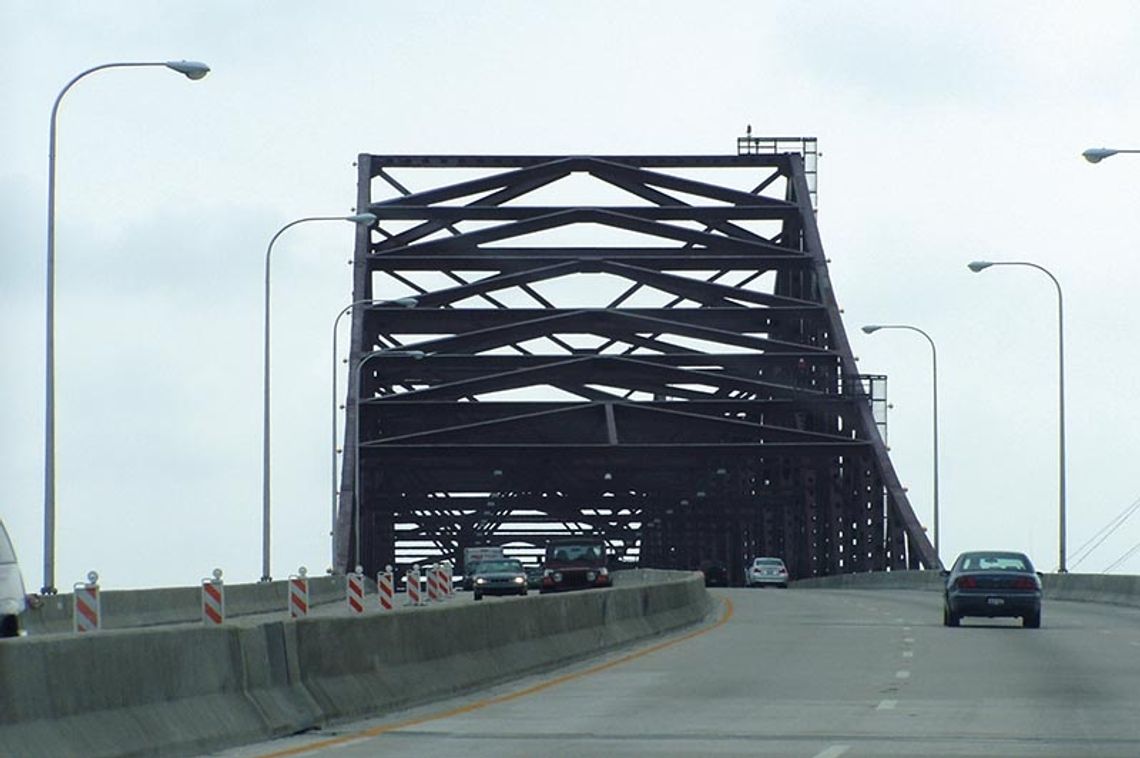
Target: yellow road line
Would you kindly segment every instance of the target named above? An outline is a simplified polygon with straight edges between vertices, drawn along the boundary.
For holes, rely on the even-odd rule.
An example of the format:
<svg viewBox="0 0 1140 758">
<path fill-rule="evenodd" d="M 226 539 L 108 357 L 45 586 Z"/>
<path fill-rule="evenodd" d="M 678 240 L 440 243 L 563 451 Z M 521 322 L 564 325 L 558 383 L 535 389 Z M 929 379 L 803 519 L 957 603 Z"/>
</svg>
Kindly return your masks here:
<svg viewBox="0 0 1140 758">
<path fill-rule="evenodd" d="M 724 611 L 721 618 L 713 625 L 588 668 L 581 671 L 565 674 L 513 692 L 481 700 L 445 711 L 372 728 L 366 730 L 267 754 L 261 758 L 282 758 L 299 755 L 374 737 L 390 732 L 467 713 L 534 694 L 567 682 L 594 674 L 629 662 L 681 643 L 714 630 L 726 624 L 733 616 L 734 608 L 730 598 L 724 598 Z"/>
</svg>

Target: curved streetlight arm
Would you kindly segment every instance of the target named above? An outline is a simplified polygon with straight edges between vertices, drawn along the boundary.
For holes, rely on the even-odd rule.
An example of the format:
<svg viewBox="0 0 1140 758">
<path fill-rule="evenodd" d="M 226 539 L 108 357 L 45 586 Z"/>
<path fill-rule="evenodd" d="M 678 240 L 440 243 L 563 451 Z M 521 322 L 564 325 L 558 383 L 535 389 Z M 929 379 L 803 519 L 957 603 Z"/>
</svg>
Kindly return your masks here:
<svg viewBox="0 0 1140 758">
<path fill-rule="evenodd" d="M 995 266 L 1023 266 L 1033 268 L 1045 274 L 1054 284 L 1057 294 L 1058 350 L 1058 375 L 1059 439 L 1058 443 L 1059 457 L 1059 554 L 1058 573 L 1067 573 L 1066 558 L 1066 512 L 1067 492 L 1065 416 L 1065 391 L 1063 295 L 1061 286 L 1057 278 L 1045 267 L 1029 261 L 996 261 L 987 263 L 984 267 Z M 981 271 L 970 264 L 971 270 Z M 1140 152 L 1140 151 L 1115 151 L 1119 152 Z"/>
<path fill-rule="evenodd" d="M 284 232 L 293 227 L 303 223 L 319 221 L 346 221 L 361 225 L 371 225 L 378 218 L 370 212 L 348 216 L 311 216 L 299 218 L 284 225 L 272 237 L 266 249 L 264 265 L 263 351 L 263 431 L 262 458 L 263 495 L 262 554 L 262 575 L 260 581 L 265 582 L 271 581 L 270 567 L 271 519 L 270 499 L 271 495 L 270 452 L 270 349 L 271 339 L 270 316 L 271 292 L 271 259 L 274 245 Z"/>
<path fill-rule="evenodd" d="M 402 298 L 395 300 L 364 299 L 352 302 L 343 308 L 334 319 L 332 330 L 332 367 L 331 378 L 332 398 L 331 427 L 332 431 L 331 452 L 331 523 L 330 536 L 332 543 L 332 566 L 336 565 L 335 540 L 339 489 L 337 481 L 337 415 L 337 401 L 338 397 L 337 388 L 338 358 L 337 339 L 340 319 L 358 306 L 394 304 L 409 308 L 414 307 L 417 303 L 416 298 Z"/>
<path fill-rule="evenodd" d="M 360 357 L 355 368 L 356 391 L 352 438 L 354 446 L 354 473 L 352 485 L 352 501 L 354 525 L 354 565 L 361 566 L 361 513 L 360 490 L 360 412 L 362 375 L 364 366 L 371 360 L 379 356 L 396 357 L 412 357 L 418 360 L 425 357 L 425 352 L 417 350 L 379 350 L 366 353 Z"/>
<path fill-rule="evenodd" d="M 905 330 L 915 332 L 923 336 L 930 345 L 932 361 L 932 404 L 933 426 L 933 506 L 932 513 L 935 555 L 940 559 L 940 516 L 939 493 L 939 473 L 938 374 L 937 351 L 935 343 L 928 333 L 920 328 L 910 325 L 900 324 L 864 325 L 863 330 L 867 335 L 883 329 Z"/>
<path fill-rule="evenodd" d="M 102 70 L 114 68 L 165 67 L 178 71 L 192 79 L 202 79 L 209 71 L 209 67 L 199 62 L 184 61 L 172 62 L 111 62 L 89 68 L 76 75 L 63 87 L 54 100 L 50 115 L 49 132 L 48 194 L 47 227 L 45 322 L 45 427 L 44 548 L 43 550 L 44 582 L 41 593 L 47 595 L 56 594 L 55 579 L 55 472 L 54 345 L 55 233 L 54 229 L 57 126 L 58 111 L 64 96 L 79 81 L 89 75 Z"/>
<path fill-rule="evenodd" d="M 1089 163 L 1098 163 L 1107 158 L 1119 154 L 1140 153 L 1140 149 L 1112 149 L 1111 148 L 1091 148 L 1084 151 L 1082 155 Z"/>
</svg>

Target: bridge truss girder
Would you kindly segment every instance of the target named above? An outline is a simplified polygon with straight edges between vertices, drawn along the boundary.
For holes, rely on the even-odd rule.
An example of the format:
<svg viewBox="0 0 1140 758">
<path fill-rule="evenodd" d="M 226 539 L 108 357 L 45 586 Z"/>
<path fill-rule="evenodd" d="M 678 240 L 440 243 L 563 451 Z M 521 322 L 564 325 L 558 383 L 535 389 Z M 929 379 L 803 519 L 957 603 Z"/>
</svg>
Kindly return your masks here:
<svg viewBox="0 0 1140 758">
<path fill-rule="evenodd" d="M 463 546 L 504 543 L 536 553 L 549 535 L 589 532 L 604 536 L 622 560 L 644 566 L 689 569 L 710 558 L 725 561 L 738 581 L 748 556 L 764 554 L 784 556 L 795 577 L 939 565 L 891 465 L 862 379 L 858 375 L 831 287 L 800 154 L 785 155 L 565 157 L 517 156 L 359 156 L 358 209 L 378 216 L 375 227 L 357 233 L 353 301 L 374 301 L 353 311 L 343 470 L 336 535 L 338 569 L 351 568 L 357 548 L 366 571 L 444 557 L 460 563 Z M 414 192 L 404 174 L 450 174 L 449 184 Z M 710 181 L 710 176 L 747 174 L 743 188 Z"/>
</svg>

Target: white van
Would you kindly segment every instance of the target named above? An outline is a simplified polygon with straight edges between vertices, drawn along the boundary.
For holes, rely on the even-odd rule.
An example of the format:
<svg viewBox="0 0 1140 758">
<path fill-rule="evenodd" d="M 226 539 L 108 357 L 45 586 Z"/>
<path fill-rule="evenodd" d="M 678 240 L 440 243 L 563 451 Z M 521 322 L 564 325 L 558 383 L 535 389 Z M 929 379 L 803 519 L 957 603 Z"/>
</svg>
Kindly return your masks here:
<svg viewBox="0 0 1140 758">
<path fill-rule="evenodd" d="M 0 637 L 14 637 L 20 634 L 20 615 L 26 610 L 26 592 L 16 556 L 2 521 L 0 521 Z"/>
</svg>

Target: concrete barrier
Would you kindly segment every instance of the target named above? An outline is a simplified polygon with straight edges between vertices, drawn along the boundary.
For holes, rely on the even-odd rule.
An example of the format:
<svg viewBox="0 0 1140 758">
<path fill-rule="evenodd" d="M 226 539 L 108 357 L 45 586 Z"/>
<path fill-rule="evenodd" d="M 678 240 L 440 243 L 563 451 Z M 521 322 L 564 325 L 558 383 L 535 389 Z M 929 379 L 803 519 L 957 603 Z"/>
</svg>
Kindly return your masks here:
<svg viewBox="0 0 1140 758">
<path fill-rule="evenodd" d="M 797 589 L 898 589 L 941 590 L 945 582 L 938 571 L 891 571 L 889 572 L 871 572 L 844 574 L 822 577 L 815 577 L 792 581 L 791 586 Z"/>
<path fill-rule="evenodd" d="M 1067 574 L 1044 574 L 1042 581 L 1044 599 L 1081 602 L 1091 602 L 1134 607 L 1140 607 L 1140 576 L 1100 574 Z M 809 578 L 793 582 L 792 587 L 799 589 L 910 589 L 942 592 L 945 582 L 938 571 L 892 571 L 888 572 L 873 572 Z"/>
<path fill-rule="evenodd" d="M 201 622 L 201 590 L 199 586 L 188 587 L 135 590 L 103 590 L 101 594 L 103 629 L 122 629 Z M 229 618 L 280 611 L 287 615 L 288 581 L 277 581 L 265 583 L 245 584 L 226 584 L 226 611 Z M 23 624 L 31 635 L 71 632 L 72 625 L 72 597 L 70 592 L 43 598 L 39 608 L 29 608 L 24 615 Z M 344 602 L 345 578 L 341 576 L 310 577 L 310 605 L 315 606 L 333 602 Z M 375 593 L 374 582 L 368 590 Z"/>
<path fill-rule="evenodd" d="M 284 619 L 268 623 L 214 627 L 194 626 L 108 631 L 96 635 L 29 637 L 2 641 L 0 652 L 0 756 L 95 756 L 196 754 L 362 716 L 375 715 L 547 669 L 699 621 L 714 607 L 698 573 L 661 572 L 623 580 L 632 583 L 612 589 L 504 599 L 486 603 L 437 606 L 403 614 Z"/>
</svg>

